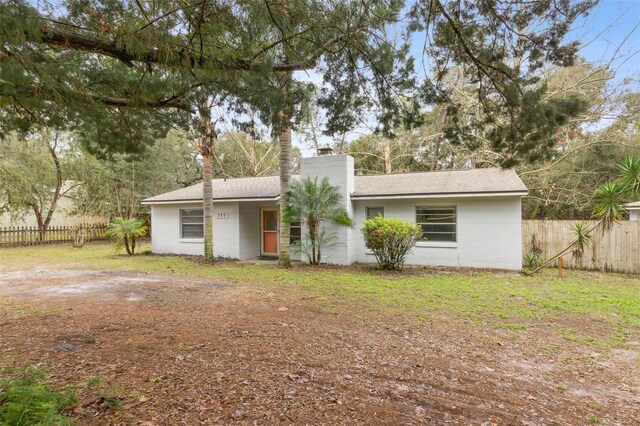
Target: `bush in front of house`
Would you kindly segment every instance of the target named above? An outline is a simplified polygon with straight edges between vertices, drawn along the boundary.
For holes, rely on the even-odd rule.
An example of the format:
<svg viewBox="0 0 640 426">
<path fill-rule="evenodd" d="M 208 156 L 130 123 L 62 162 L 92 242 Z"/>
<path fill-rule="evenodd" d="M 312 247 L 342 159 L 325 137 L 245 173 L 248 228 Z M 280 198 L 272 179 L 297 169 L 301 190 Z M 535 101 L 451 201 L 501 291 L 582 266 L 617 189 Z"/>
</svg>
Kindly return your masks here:
<svg viewBox="0 0 640 426">
<path fill-rule="evenodd" d="M 371 250 L 375 256 L 380 268 L 384 270 L 398 270 L 402 269 L 406 256 L 409 252 L 422 237 L 422 229 L 420 225 L 415 225 L 409 222 L 396 218 L 386 218 L 378 215 L 378 217 L 366 220 L 361 229 L 363 233 L 366 247 Z"/>
<path fill-rule="evenodd" d="M 287 208 L 284 217 L 287 222 L 298 221 L 305 227 L 306 231 L 298 247 L 307 257 L 310 264 L 316 265 L 320 264 L 323 252 L 335 246 L 339 243 L 335 234 L 324 229 L 322 225 L 327 222 L 342 226 L 351 227 L 353 222 L 344 208 L 342 196 L 336 186 L 331 185 L 327 177 L 318 182 L 317 177 L 315 179 L 307 178 L 298 182 L 292 182 L 290 190 L 285 195 Z"/>
</svg>

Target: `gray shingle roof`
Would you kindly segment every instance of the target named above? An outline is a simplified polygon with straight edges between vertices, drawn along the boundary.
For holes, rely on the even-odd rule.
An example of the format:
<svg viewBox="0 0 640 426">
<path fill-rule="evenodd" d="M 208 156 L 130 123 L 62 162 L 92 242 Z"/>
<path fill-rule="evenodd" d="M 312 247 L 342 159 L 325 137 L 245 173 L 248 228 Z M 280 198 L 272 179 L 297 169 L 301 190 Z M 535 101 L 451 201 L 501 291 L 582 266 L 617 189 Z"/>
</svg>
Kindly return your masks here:
<svg viewBox="0 0 640 426">
<path fill-rule="evenodd" d="M 497 168 L 486 168 L 484 169 L 452 170 L 429 172 L 360 176 L 356 176 L 355 190 L 351 198 L 379 196 L 443 195 L 466 194 L 509 193 L 527 192 L 527 188 L 514 171 L 509 169 L 505 170 Z"/>
<path fill-rule="evenodd" d="M 355 176 L 355 189 L 351 198 L 410 196 L 431 196 L 438 195 L 449 196 L 461 194 L 526 193 L 527 189 L 514 170 L 488 169 L 478 169 L 379 175 Z M 279 196 L 280 188 L 278 176 L 213 179 L 214 200 L 253 199 L 275 199 Z M 147 198 L 143 202 L 148 204 L 181 201 L 202 201 L 202 182 L 189 187 Z M 292 178 L 299 179 L 299 175 Z"/>
<path fill-rule="evenodd" d="M 266 176 L 262 177 L 251 177 L 239 178 L 217 179 L 212 180 L 213 188 L 214 200 L 241 199 L 261 199 L 278 198 L 280 190 L 279 176 Z M 149 203 L 175 201 L 199 201 L 203 199 L 203 187 L 202 182 L 194 185 L 148 198 L 142 201 L 145 203 Z"/>
</svg>

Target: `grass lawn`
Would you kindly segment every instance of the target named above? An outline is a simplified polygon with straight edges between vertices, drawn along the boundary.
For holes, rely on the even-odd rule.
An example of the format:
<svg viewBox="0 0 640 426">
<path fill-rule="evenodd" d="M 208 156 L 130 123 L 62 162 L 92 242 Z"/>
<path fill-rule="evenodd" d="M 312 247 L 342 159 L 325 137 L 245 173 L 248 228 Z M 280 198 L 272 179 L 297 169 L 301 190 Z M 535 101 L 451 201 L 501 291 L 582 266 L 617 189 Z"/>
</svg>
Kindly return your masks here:
<svg viewBox="0 0 640 426">
<path fill-rule="evenodd" d="M 312 300 L 319 307 L 337 315 L 353 312 L 353 307 L 395 316 L 399 315 L 417 323 L 436 312 L 460 316 L 496 327 L 516 330 L 525 329 L 533 324 L 546 324 L 568 338 L 583 338 L 588 342 L 610 345 L 622 344 L 640 331 L 640 277 L 620 274 L 579 271 L 569 271 L 563 279 L 557 277 L 554 270 L 547 270 L 531 278 L 515 272 L 459 271 L 451 270 L 409 269 L 404 273 L 384 273 L 368 267 L 314 267 L 299 265 L 290 270 L 284 270 L 271 265 L 238 264 L 234 262 L 221 262 L 213 266 L 176 256 L 137 255 L 133 257 L 115 253 L 111 245 L 104 243 L 93 243 L 79 249 L 64 245 L 35 246 L 22 248 L 0 249 L 0 272 L 42 267 L 68 269 L 87 269 L 125 271 L 219 279 L 230 282 L 253 285 L 264 290 L 272 287 L 296 292 L 300 298 Z M 594 321 L 610 331 L 602 341 L 589 336 L 579 336 L 581 330 L 575 330 L 561 322 L 555 322 L 559 317 Z M 148 248 L 143 245 L 138 252 L 143 252 Z"/>
<path fill-rule="evenodd" d="M 0 249 L 0 366 L 20 372 L 35 366 L 46 369 L 46 376 L 26 390 L 51 399 L 50 389 L 71 389 L 79 404 L 73 409 L 46 411 L 46 416 L 62 412 L 78 424 L 341 424 L 628 424 L 640 416 L 640 383 L 637 378 L 640 361 L 640 280 L 635 276 L 571 270 L 559 280 L 552 269 L 530 278 L 513 272 L 413 268 L 401 273 L 384 273 L 367 266 L 340 267 L 296 265 L 288 271 L 272 265 L 223 261 L 211 266 L 189 257 L 116 254 L 109 243 L 91 243 L 78 250 L 64 244 Z"/>
</svg>

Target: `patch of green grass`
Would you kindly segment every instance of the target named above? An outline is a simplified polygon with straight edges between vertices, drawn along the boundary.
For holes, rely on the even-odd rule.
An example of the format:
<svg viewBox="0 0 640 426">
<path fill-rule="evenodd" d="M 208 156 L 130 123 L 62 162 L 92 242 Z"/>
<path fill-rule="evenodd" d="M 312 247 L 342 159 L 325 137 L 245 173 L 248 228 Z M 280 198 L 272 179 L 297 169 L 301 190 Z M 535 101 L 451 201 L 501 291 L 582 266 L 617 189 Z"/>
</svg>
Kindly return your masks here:
<svg viewBox="0 0 640 426">
<path fill-rule="evenodd" d="M 525 330 L 528 328 L 527 325 L 523 324 L 501 324 L 496 326 L 496 328 L 500 328 L 505 329 L 517 331 L 520 330 Z"/>
<path fill-rule="evenodd" d="M 63 413 L 77 404 L 74 394 L 69 387 L 56 389 L 50 385 L 44 372 L 32 366 L 17 369 L 5 370 L 0 373 L 0 425 L 70 425 L 74 424 Z"/>
<path fill-rule="evenodd" d="M 0 312 L 6 314 L 11 317 L 21 318 L 31 316 L 45 315 L 58 312 L 57 310 L 53 309 L 48 309 L 44 310 L 11 300 L 0 299 Z"/>
<path fill-rule="evenodd" d="M 175 256 L 115 255 L 112 246 L 104 243 L 90 243 L 79 249 L 56 245 L 0 249 L 0 272 L 40 267 L 67 269 L 82 269 L 115 270 L 206 278 L 244 285 L 259 286 L 261 291 L 280 287 L 289 293 L 309 300 L 320 308 L 333 314 L 350 314 L 361 308 L 414 318 L 419 318 L 434 312 L 446 312 L 498 326 L 519 330 L 530 321 L 554 322 L 561 317 L 584 319 L 605 324 L 618 343 L 640 330 L 640 280 L 623 274 L 571 271 L 561 280 L 550 270 L 531 277 L 523 276 L 517 273 L 495 272 L 469 272 L 417 270 L 403 274 L 382 272 L 360 268 L 333 268 L 298 266 L 290 270 L 282 270 L 275 266 L 238 264 L 233 262 L 222 262 L 212 266 Z M 588 337 L 564 333 L 567 340 L 588 343 Z M 149 247 L 142 246 L 141 252 Z"/>
<path fill-rule="evenodd" d="M 598 425 L 603 424 L 603 420 L 599 417 L 593 414 L 591 414 L 587 416 L 587 421 L 591 424 Z"/>
<path fill-rule="evenodd" d="M 86 387 L 96 387 L 101 386 L 103 382 L 103 378 L 100 376 L 93 376 L 87 380 L 85 384 Z"/>
</svg>

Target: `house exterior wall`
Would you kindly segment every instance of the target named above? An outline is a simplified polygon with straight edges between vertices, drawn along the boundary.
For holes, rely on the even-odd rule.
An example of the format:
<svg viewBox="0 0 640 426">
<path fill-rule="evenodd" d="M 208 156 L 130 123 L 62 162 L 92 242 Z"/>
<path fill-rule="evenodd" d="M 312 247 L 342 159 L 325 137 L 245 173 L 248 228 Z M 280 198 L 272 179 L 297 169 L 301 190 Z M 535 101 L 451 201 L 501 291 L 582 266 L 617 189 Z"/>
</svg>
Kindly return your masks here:
<svg viewBox="0 0 640 426">
<path fill-rule="evenodd" d="M 202 203 L 191 203 L 161 205 L 157 204 L 151 206 L 151 218 L 152 222 L 151 235 L 153 252 L 163 254 L 177 254 L 204 255 L 204 239 L 182 239 L 180 233 L 180 209 L 202 208 Z M 214 238 L 214 251 L 216 256 L 233 258 L 237 259 L 240 255 L 239 232 L 239 208 L 238 203 L 215 203 L 213 212 Z"/>
<path fill-rule="evenodd" d="M 640 219 L 640 210 L 634 209 L 629 209 L 629 220 L 632 221 L 639 221 Z"/>
<path fill-rule="evenodd" d="M 261 239 L 260 234 L 261 230 L 260 221 L 260 211 L 263 206 L 262 204 L 253 202 L 240 203 L 240 210 L 239 214 L 240 222 L 239 226 L 240 244 L 239 259 L 247 259 L 260 256 L 261 252 Z"/>
<path fill-rule="evenodd" d="M 236 259 L 240 258 L 240 247 L 239 228 L 240 224 L 239 209 L 239 203 L 214 203 L 213 216 L 214 252 L 214 256 Z"/>
<path fill-rule="evenodd" d="M 354 158 L 347 155 L 326 155 L 302 159 L 300 166 L 302 179 L 309 178 L 313 179 L 317 178 L 318 182 L 327 177 L 332 185 L 337 187 L 342 196 L 343 206 L 352 218 L 354 213 L 353 206 L 350 200 L 350 195 L 355 189 Z M 352 264 L 355 260 L 354 229 L 333 224 L 324 224 L 323 228 L 337 237 L 337 244 L 329 250 L 322 254 L 323 262 L 347 265 Z M 303 240 L 305 233 L 303 228 Z"/>
<path fill-rule="evenodd" d="M 240 202 L 238 203 L 214 203 L 214 256 L 219 257 L 225 257 L 243 260 L 257 257 L 261 255 L 261 209 L 278 207 L 274 202 Z M 151 218 L 152 222 L 151 235 L 153 252 L 161 254 L 173 254 L 204 255 L 204 239 L 180 239 L 180 209 L 202 208 L 202 203 L 193 203 L 169 204 L 163 205 L 157 204 L 151 206 Z M 300 252 L 292 252 L 292 260 L 300 260 Z"/>
<path fill-rule="evenodd" d="M 416 219 L 415 214 L 416 206 L 456 206 L 457 224 L 455 243 L 445 242 L 419 242 L 406 259 L 406 264 L 414 265 L 509 269 L 520 270 L 522 265 L 521 240 L 521 198 L 517 196 L 509 197 L 432 198 L 423 199 L 375 200 L 354 200 L 354 229 L 359 234 L 355 240 L 356 261 L 366 263 L 375 262 L 375 256 L 366 249 L 360 229 L 366 217 L 366 207 L 384 207 L 384 216 L 400 218 L 415 223 Z"/>
</svg>

